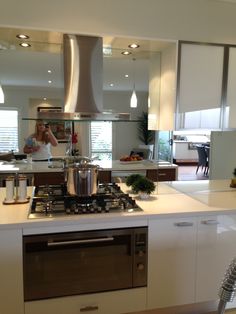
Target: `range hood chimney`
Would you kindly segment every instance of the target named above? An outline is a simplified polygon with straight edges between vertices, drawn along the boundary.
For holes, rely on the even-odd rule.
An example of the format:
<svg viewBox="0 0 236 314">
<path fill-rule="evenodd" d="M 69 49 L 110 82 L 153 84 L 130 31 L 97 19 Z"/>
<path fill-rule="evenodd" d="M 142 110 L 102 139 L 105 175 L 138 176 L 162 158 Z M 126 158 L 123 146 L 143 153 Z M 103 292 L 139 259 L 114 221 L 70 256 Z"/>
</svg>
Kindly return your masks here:
<svg viewBox="0 0 236 314">
<path fill-rule="evenodd" d="M 64 81 L 65 99 L 64 112 L 51 113 L 49 112 L 42 112 L 38 113 L 38 118 L 43 119 L 53 119 L 83 121 L 99 120 L 104 121 L 130 121 L 130 113 L 117 113 L 109 110 L 104 112 L 102 108 L 103 102 L 103 53 L 102 38 L 98 37 L 64 34 L 63 38 L 64 50 Z"/>
</svg>

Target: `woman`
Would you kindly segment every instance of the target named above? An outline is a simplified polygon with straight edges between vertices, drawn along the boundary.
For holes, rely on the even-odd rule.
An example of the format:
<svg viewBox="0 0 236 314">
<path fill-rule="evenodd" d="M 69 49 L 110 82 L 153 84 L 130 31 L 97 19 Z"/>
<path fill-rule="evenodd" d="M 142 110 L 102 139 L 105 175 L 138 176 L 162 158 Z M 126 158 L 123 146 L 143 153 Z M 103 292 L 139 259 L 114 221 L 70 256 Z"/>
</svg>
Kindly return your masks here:
<svg viewBox="0 0 236 314">
<path fill-rule="evenodd" d="M 57 140 L 53 134 L 51 130 L 49 125 L 44 123 L 41 119 L 36 122 L 35 129 L 35 133 L 29 136 L 26 140 L 26 144 L 24 147 L 24 153 L 33 155 L 32 156 L 32 160 L 37 161 L 47 161 L 51 159 L 52 158 L 51 149 L 51 145 L 56 147 L 58 143 Z"/>
</svg>

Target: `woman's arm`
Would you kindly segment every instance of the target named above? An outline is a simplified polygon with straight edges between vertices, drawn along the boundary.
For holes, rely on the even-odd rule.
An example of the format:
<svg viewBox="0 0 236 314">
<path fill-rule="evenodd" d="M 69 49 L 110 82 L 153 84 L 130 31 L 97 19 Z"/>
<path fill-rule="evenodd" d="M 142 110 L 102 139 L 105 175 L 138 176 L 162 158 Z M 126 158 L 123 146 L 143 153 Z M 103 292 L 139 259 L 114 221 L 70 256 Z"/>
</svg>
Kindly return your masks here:
<svg viewBox="0 0 236 314">
<path fill-rule="evenodd" d="M 48 137 L 48 139 L 52 146 L 56 146 L 58 145 L 58 141 L 57 140 L 53 134 L 50 128 L 50 127 L 49 125 L 46 129 L 46 133 Z"/>
</svg>

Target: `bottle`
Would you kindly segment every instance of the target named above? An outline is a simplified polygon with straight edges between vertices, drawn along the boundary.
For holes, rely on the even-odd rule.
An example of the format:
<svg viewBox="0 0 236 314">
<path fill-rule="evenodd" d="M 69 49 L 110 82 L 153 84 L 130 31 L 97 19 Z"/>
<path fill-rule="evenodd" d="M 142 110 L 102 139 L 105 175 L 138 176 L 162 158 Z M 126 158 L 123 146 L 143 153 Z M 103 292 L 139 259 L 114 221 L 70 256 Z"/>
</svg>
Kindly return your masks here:
<svg viewBox="0 0 236 314">
<path fill-rule="evenodd" d="M 19 175 L 18 180 L 19 184 L 18 191 L 18 201 L 26 201 L 27 197 L 27 179 L 25 175 Z"/>
<path fill-rule="evenodd" d="M 8 203 L 14 202 L 14 176 L 8 176 L 6 179 L 6 196 L 5 201 L 6 203 L 10 202 Z"/>
</svg>

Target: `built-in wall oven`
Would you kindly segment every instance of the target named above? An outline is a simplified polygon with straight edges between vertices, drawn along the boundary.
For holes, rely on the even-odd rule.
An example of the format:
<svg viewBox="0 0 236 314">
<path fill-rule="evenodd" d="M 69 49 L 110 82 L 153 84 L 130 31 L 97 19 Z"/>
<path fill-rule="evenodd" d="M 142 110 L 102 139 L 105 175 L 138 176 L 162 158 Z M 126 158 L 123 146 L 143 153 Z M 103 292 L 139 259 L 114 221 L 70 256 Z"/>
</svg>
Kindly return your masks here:
<svg viewBox="0 0 236 314">
<path fill-rule="evenodd" d="M 147 227 L 130 228 L 60 233 L 37 235 L 28 235 L 23 238 L 24 251 L 23 255 L 24 259 L 24 297 L 25 301 L 35 300 L 79 294 L 93 293 L 146 286 L 147 284 L 147 250 L 148 232 Z"/>
</svg>

